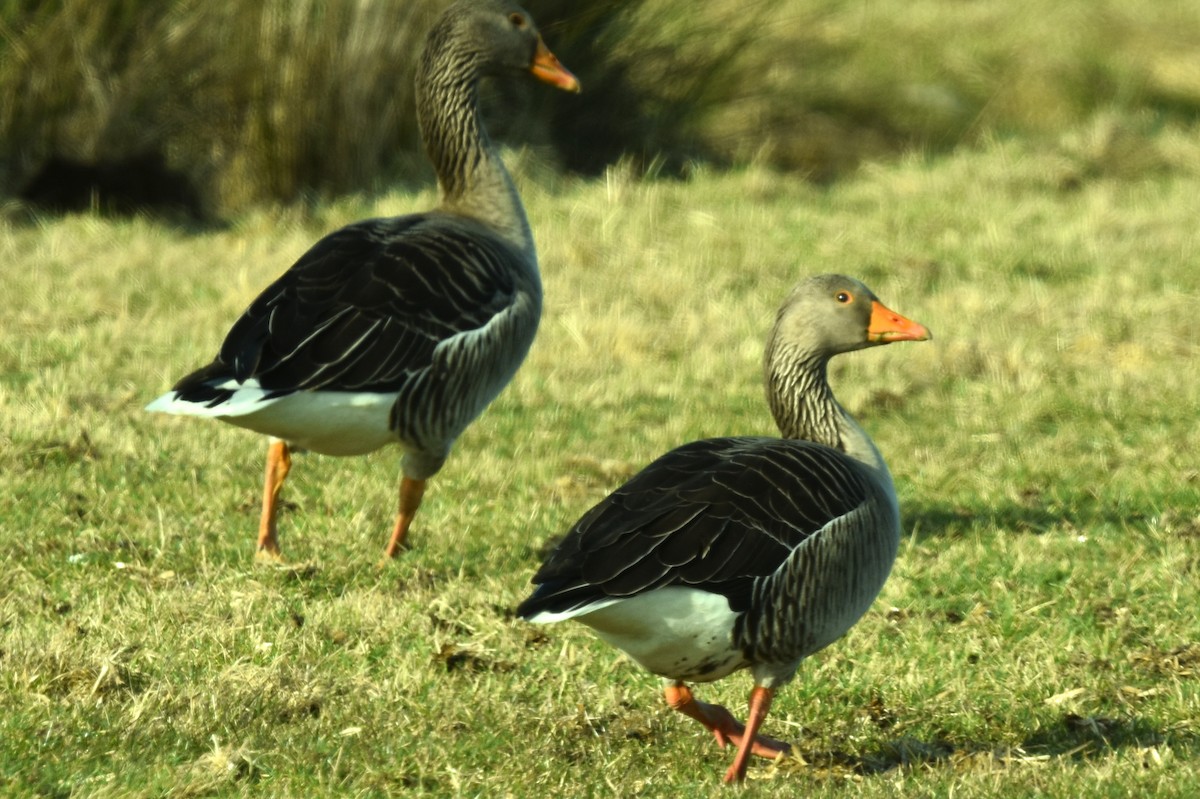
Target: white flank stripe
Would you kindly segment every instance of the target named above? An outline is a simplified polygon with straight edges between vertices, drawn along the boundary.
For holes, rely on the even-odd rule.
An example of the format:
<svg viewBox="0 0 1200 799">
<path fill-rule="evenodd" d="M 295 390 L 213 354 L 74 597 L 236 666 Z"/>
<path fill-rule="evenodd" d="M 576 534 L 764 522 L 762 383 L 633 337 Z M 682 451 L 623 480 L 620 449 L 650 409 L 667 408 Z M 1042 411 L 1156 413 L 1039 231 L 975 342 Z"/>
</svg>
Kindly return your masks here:
<svg viewBox="0 0 1200 799">
<path fill-rule="evenodd" d="M 396 399 L 396 393 L 304 391 L 264 400 L 267 393 L 252 380 L 237 389 L 228 401 L 212 407 L 180 400 L 174 391 L 164 394 L 146 407 L 147 411 L 215 418 L 287 441 L 291 445 L 329 455 L 357 455 L 367 453 L 399 440 L 388 427 L 390 410 Z"/>
</svg>

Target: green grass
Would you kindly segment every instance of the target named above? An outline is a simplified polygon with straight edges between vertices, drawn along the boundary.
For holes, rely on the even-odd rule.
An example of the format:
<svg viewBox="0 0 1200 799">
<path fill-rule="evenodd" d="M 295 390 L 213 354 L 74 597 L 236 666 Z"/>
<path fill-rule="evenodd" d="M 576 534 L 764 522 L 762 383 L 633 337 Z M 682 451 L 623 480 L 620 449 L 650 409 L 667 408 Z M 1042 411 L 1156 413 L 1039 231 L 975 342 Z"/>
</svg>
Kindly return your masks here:
<svg viewBox="0 0 1200 799">
<path fill-rule="evenodd" d="M 391 525 L 398 473 L 397 451 L 353 459 L 300 457 L 288 484 L 280 538 L 294 570 L 252 564 L 263 439 L 219 423 L 145 415 L 140 408 L 184 371 L 206 360 L 243 306 L 326 229 L 358 217 L 427 207 L 433 191 L 327 204 L 309 213 L 254 211 L 225 230 L 185 235 L 150 222 L 76 217 L 0 227 L 6 289 L 0 343 L 0 794 L 57 796 L 717 796 L 728 759 L 697 726 L 662 706 L 657 682 L 577 626 L 532 627 L 512 618 L 543 545 L 644 462 L 700 435 L 772 433 L 759 379 L 763 339 L 779 300 L 800 275 L 836 270 L 863 278 L 888 305 L 930 326 L 936 338 L 843 357 L 832 372 L 838 394 L 872 433 L 896 475 L 906 532 L 897 566 L 877 605 L 844 639 L 807 661 L 776 702 L 765 732 L 794 743 L 798 758 L 752 765 L 750 792 L 764 796 L 1190 796 L 1200 777 L 1200 590 L 1195 304 L 1200 295 L 1200 153 L 1194 129 L 1164 128 L 1149 135 L 1155 162 L 1116 170 L 1105 148 L 1121 125 L 1102 120 L 1046 145 L 996 139 L 939 161 L 910 157 L 823 190 L 761 169 L 722 175 L 700 171 L 685 182 L 641 182 L 618 170 L 595 182 L 549 177 L 527 158 L 518 175 L 542 256 L 548 304 L 537 344 L 514 383 L 467 433 L 431 487 L 413 534 L 414 549 L 380 572 L 374 566 Z M 742 714 L 750 680 L 741 674 L 699 691 Z"/>
</svg>

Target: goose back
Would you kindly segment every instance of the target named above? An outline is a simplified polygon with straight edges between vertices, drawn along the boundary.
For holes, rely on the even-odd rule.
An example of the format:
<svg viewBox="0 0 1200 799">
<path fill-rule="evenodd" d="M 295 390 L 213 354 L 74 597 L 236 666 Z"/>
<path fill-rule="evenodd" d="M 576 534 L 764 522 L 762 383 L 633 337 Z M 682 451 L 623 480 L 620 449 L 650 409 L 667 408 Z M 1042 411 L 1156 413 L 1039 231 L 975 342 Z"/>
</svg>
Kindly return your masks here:
<svg viewBox="0 0 1200 799">
<path fill-rule="evenodd" d="M 509 381 L 535 338 L 542 301 L 541 282 L 521 268 L 522 257 L 479 222 L 434 213 L 361 221 L 326 236 L 258 297 L 232 327 L 213 363 L 181 379 L 173 389 L 183 401 L 219 410 L 228 416 L 244 416 L 279 398 L 301 391 L 380 393 L 396 395 L 388 424 L 398 439 L 418 449 L 442 449 L 441 442 L 453 440 Z M 259 389 L 235 400 L 248 383 Z"/>
</svg>

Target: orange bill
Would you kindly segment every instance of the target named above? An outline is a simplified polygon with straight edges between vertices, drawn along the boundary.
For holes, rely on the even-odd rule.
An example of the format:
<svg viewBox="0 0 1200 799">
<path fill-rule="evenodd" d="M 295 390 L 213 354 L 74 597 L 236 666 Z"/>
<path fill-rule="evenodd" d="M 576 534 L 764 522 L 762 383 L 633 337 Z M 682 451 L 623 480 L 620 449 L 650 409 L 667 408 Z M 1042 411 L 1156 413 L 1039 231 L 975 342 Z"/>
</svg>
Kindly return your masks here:
<svg viewBox="0 0 1200 799">
<path fill-rule="evenodd" d="M 868 328 L 868 340 L 877 343 L 885 343 L 908 340 L 918 341 L 931 339 L 932 335 L 926 327 L 903 316 L 889 309 L 876 300 L 872 305 L 872 313 Z"/>
<path fill-rule="evenodd" d="M 530 71 L 535 77 L 544 82 L 561 89 L 576 93 L 581 91 L 580 83 L 576 77 L 560 63 L 556 56 L 547 47 L 539 35 L 537 47 Z"/>
</svg>

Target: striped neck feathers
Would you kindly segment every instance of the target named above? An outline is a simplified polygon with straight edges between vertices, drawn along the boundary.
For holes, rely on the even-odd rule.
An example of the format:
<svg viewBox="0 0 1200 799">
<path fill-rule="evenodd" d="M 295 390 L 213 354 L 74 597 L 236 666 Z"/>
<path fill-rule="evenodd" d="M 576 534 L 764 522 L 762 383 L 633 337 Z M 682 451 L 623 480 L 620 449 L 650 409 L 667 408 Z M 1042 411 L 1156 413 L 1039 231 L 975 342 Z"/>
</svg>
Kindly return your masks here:
<svg viewBox="0 0 1200 799">
<path fill-rule="evenodd" d="M 828 380 L 828 358 L 812 355 L 795 346 L 773 340 L 769 345 L 765 362 L 766 392 L 771 411 L 783 438 L 813 441 L 841 451 L 861 462 L 886 474 L 887 468 L 878 450 L 867 434 L 836 400 Z"/>
<path fill-rule="evenodd" d="M 451 46 L 429 46 L 418 70 L 417 83 L 417 110 L 423 141 L 438 178 L 441 210 L 477 219 L 494 230 L 519 249 L 532 254 L 534 250 L 532 235 L 518 194 L 508 172 L 490 140 L 479 114 L 477 85 L 480 77 L 479 56 L 470 49 Z"/>
</svg>

